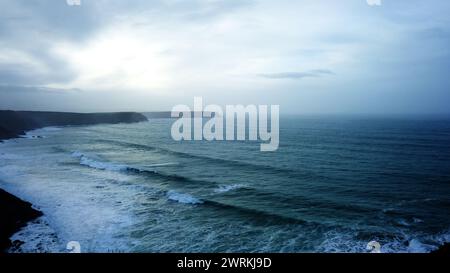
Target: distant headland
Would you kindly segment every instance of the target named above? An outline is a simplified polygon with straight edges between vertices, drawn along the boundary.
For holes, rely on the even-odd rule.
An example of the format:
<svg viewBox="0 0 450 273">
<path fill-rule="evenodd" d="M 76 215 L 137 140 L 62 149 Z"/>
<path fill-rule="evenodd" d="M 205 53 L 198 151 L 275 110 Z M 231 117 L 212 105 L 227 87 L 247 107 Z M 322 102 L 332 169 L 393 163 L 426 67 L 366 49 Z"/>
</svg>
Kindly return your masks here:
<svg viewBox="0 0 450 273">
<path fill-rule="evenodd" d="M 147 121 L 147 117 L 142 114 L 134 112 L 97 113 L 79 113 L 57 112 L 18 111 L 0 110 L 0 140 L 16 138 L 22 135 L 27 131 L 50 126 L 65 126 L 105 124 L 131 123 Z"/>
</svg>

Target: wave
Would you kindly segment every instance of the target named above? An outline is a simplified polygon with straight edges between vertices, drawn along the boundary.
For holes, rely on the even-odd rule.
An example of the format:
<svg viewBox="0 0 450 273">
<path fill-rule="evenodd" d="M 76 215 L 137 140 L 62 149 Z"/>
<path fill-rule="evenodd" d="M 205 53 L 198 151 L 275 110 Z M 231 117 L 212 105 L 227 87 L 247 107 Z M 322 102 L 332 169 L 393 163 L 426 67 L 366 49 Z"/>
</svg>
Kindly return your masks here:
<svg viewBox="0 0 450 273">
<path fill-rule="evenodd" d="M 88 157 L 82 153 L 77 151 L 72 153 L 72 156 L 80 158 L 80 164 L 86 166 L 97 169 L 101 170 L 116 171 L 128 171 L 132 169 L 129 166 L 120 164 L 116 164 L 107 162 L 103 162 L 99 160 Z"/>
<path fill-rule="evenodd" d="M 83 165 L 102 170 L 119 171 L 125 171 L 129 170 L 129 167 L 125 165 L 119 165 L 103 162 L 97 161 L 84 156 L 82 156 L 80 160 L 80 164 Z"/>
<path fill-rule="evenodd" d="M 73 157 L 81 157 L 85 155 L 83 153 L 78 151 L 74 151 L 72 154 Z"/>
<path fill-rule="evenodd" d="M 80 164 L 96 169 L 121 172 L 125 172 L 135 174 L 146 175 L 152 178 L 158 178 L 164 181 L 175 183 L 179 183 L 183 186 L 197 184 L 201 185 L 203 188 L 208 187 L 214 187 L 218 183 L 213 181 L 207 181 L 194 179 L 180 175 L 161 173 L 155 170 L 149 170 L 122 164 L 112 163 L 103 161 L 89 157 L 80 152 L 77 151 L 71 154 L 76 157 L 80 158 Z M 287 203 L 313 207 L 318 206 L 325 207 L 323 201 L 315 200 L 311 200 L 308 198 L 299 199 L 299 195 L 293 196 L 284 194 L 281 196 L 275 193 L 265 191 L 261 189 L 247 189 L 252 190 L 252 196 L 264 198 L 269 198 L 279 204 Z M 305 222 L 301 220 L 287 216 L 282 215 L 275 213 L 266 212 L 262 210 L 256 210 L 248 208 L 220 203 L 212 200 L 204 200 L 204 203 L 222 208 L 230 209 L 234 209 L 235 211 L 247 214 L 252 214 L 256 217 L 260 216 L 267 217 L 271 219 L 277 219 L 282 222 L 292 223 Z M 219 194 L 228 192 L 239 189 L 246 188 L 246 186 L 242 184 L 234 184 L 230 185 L 221 185 L 211 189 L 213 193 Z M 360 211 L 367 212 L 368 208 L 353 206 L 352 211 Z M 341 205 L 334 203 L 328 203 L 327 205 L 337 208 Z M 171 193 L 170 195 L 178 196 L 175 194 Z M 345 205 L 342 209 L 346 209 Z"/>
<path fill-rule="evenodd" d="M 260 222 L 276 224 L 306 224 L 309 222 L 304 220 L 288 216 L 286 216 L 266 211 L 250 208 L 237 205 L 232 205 L 208 199 L 202 198 L 198 198 L 190 194 L 185 193 L 181 193 L 175 190 L 170 190 L 166 193 L 167 199 L 174 201 L 184 204 L 197 205 L 201 204 L 207 207 L 214 208 L 220 210 L 224 212 L 228 212 L 236 215 L 244 217 L 246 219 L 255 221 Z"/>
<path fill-rule="evenodd" d="M 213 191 L 216 193 L 224 193 L 238 189 L 243 188 L 246 186 L 242 184 L 233 184 L 231 185 L 222 185 L 218 188 Z"/>
<path fill-rule="evenodd" d="M 25 134 L 19 136 L 20 138 L 33 139 L 38 139 L 47 138 L 47 136 L 41 134 L 43 133 L 50 132 L 54 132 L 62 130 L 62 128 L 61 127 L 57 127 L 49 126 L 50 127 L 45 127 L 27 131 Z"/>
<path fill-rule="evenodd" d="M 148 170 L 140 168 L 128 166 L 129 165 L 108 162 L 98 159 L 91 157 L 89 157 L 82 153 L 77 151 L 76 151 L 72 153 L 72 157 L 76 157 L 80 159 L 80 165 L 82 165 L 90 167 L 95 169 L 102 170 L 121 172 L 142 173 L 144 173 L 156 175 L 157 173 L 156 171 L 152 170 Z"/>
<path fill-rule="evenodd" d="M 337 228 L 328 231 L 324 233 L 324 239 L 321 244 L 317 247 L 316 251 L 321 252 L 332 253 L 336 252 L 343 253 L 357 253 L 370 252 L 367 248 L 368 242 L 374 240 L 380 243 L 381 247 L 381 253 L 428 253 L 437 249 L 444 244 L 450 242 L 450 232 L 448 231 L 432 235 L 428 235 L 419 233 L 410 233 L 404 229 L 397 229 L 393 234 L 373 235 L 369 238 L 364 237 L 364 239 L 358 236 L 359 232 L 355 230 L 345 230 Z"/>
<path fill-rule="evenodd" d="M 179 183 L 182 187 L 189 186 L 196 184 L 204 188 L 211 187 L 212 193 L 219 194 L 245 188 L 252 191 L 250 194 L 259 200 L 269 198 L 274 202 L 278 204 L 288 203 L 308 207 L 331 207 L 335 209 L 341 208 L 342 211 L 348 210 L 347 206 L 328 200 L 313 200 L 304 196 L 284 194 L 279 194 L 261 189 L 249 188 L 242 184 L 222 185 L 218 186 L 217 182 L 209 180 L 208 181 L 189 178 L 181 175 L 162 173 L 155 170 L 149 170 L 138 167 L 134 167 L 122 164 L 107 162 L 95 158 L 95 156 L 89 157 L 81 152 L 72 152 L 72 156 L 80 158 L 80 164 L 86 166 L 97 169 L 110 171 L 123 172 L 148 176 L 152 178 L 157 178 L 169 183 Z M 304 221 L 275 213 L 269 213 L 262 210 L 256 210 L 243 207 L 229 205 L 210 200 L 204 200 L 205 203 L 218 207 L 230 209 L 248 214 L 261 215 L 265 217 L 278 219 L 283 222 L 296 223 Z M 364 213 L 373 212 L 371 208 L 356 206 L 352 206 L 352 212 L 359 212 Z"/>
<path fill-rule="evenodd" d="M 173 163 L 169 162 L 167 163 L 159 163 L 147 165 L 147 167 L 158 167 L 171 166 L 178 165 L 178 163 Z"/>
<path fill-rule="evenodd" d="M 181 193 L 174 190 L 170 190 L 165 194 L 169 200 L 175 201 L 184 204 L 202 204 L 222 210 L 231 212 L 239 215 L 243 215 L 247 218 L 264 222 L 273 221 L 273 223 L 284 223 L 295 224 L 306 223 L 306 221 L 265 211 L 234 205 L 225 204 L 217 201 L 206 199 L 201 199 L 186 193 Z M 87 157 L 79 151 L 72 153 L 73 156 L 80 157 L 80 164 L 99 169 L 104 170 L 121 171 L 137 173 L 145 173 L 152 176 L 157 176 L 163 179 L 180 182 L 214 183 L 204 181 L 191 179 L 187 177 L 176 175 L 164 174 L 153 171 L 145 170 L 120 164 L 116 164 L 98 161 L 92 159 Z M 231 185 L 221 185 L 214 190 L 215 193 L 223 193 L 246 187 L 242 184 L 233 184 Z"/>
<path fill-rule="evenodd" d="M 22 244 L 15 245 L 8 250 L 8 252 L 13 253 L 63 253 L 64 249 L 62 248 L 63 244 L 56 231 L 52 226 L 48 218 L 44 215 L 29 223 L 11 237 L 11 241 L 20 241 Z"/>
<path fill-rule="evenodd" d="M 221 210 L 226 211 L 240 215 L 250 220 L 267 223 L 272 223 L 277 225 L 284 224 L 303 224 L 312 223 L 305 220 L 289 216 L 282 215 L 275 213 L 242 206 L 236 205 L 226 204 L 221 202 L 210 200 L 203 199 L 203 203 L 207 206 L 214 207 Z"/>
<path fill-rule="evenodd" d="M 184 193 L 180 193 L 173 190 L 170 190 L 167 194 L 168 199 L 174 201 L 185 204 L 203 204 L 203 201 L 189 194 Z"/>
<path fill-rule="evenodd" d="M 440 239 L 435 236 L 425 236 L 418 235 L 414 236 L 408 236 L 405 238 L 399 238 L 392 241 L 386 243 L 382 246 L 381 251 L 385 253 L 428 253 L 433 251 L 437 249 L 442 245 Z"/>
<path fill-rule="evenodd" d="M 140 174 L 147 175 L 153 177 L 157 177 L 163 180 L 168 181 L 180 183 L 185 183 L 189 182 L 191 184 L 195 183 L 199 183 L 205 185 L 214 185 L 215 182 L 199 180 L 189 178 L 184 176 L 173 174 L 167 174 L 159 172 L 155 170 L 143 169 L 145 168 L 131 166 L 124 164 L 114 163 L 103 161 L 93 156 L 90 157 L 79 151 L 72 152 L 72 156 L 80 159 L 80 165 L 88 166 L 95 169 L 102 170 L 120 172 L 126 172 L 136 174 Z M 177 163 L 162 163 L 160 164 L 154 164 L 148 167 L 154 167 L 172 165 Z"/>
<path fill-rule="evenodd" d="M 190 159 L 195 159 L 206 160 L 209 162 L 215 162 L 227 165 L 233 167 L 241 167 L 245 166 L 247 168 L 260 171 L 262 169 L 267 172 L 272 172 L 275 174 L 283 173 L 284 174 L 289 174 L 290 177 L 298 177 L 303 179 L 310 178 L 328 178 L 322 175 L 311 171 L 303 170 L 301 171 L 284 168 L 281 168 L 270 165 L 264 165 L 241 161 L 214 157 L 210 156 L 202 155 L 198 155 L 185 152 L 175 151 L 170 149 L 141 144 L 133 143 L 124 141 L 112 140 L 104 140 L 98 140 L 98 142 L 105 143 L 109 143 L 126 147 L 130 147 L 136 149 L 150 151 L 154 151 L 161 152 L 178 156 L 183 158 Z"/>
<path fill-rule="evenodd" d="M 40 130 L 50 132 L 59 131 L 63 129 L 62 127 L 50 126 L 49 127 L 45 127 L 40 129 Z"/>
</svg>

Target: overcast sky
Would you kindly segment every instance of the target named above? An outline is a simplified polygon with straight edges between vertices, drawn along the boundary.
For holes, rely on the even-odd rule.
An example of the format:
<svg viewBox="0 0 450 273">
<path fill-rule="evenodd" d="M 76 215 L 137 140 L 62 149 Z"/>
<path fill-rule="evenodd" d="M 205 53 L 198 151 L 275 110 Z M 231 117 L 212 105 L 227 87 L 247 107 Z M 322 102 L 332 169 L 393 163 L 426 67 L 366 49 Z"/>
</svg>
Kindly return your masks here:
<svg viewBox="0 0 450 273">
<path fill-rule="evenodd" d="M 142 111 L 169 110 L 176 104 L 193 104 L 193 96 L 203 96 L 206 104 L 279 104 L 283 113 L 450 113 L 450 0 L 382 0 L 381 5 L 368 5 L 366 0 L 276 0 L 271 1 L 247 0 L 81 0 L 81 6 L 68 6 L 65 0 L 0 0 L 0 109 L 75 111 Z"/>
</svg>

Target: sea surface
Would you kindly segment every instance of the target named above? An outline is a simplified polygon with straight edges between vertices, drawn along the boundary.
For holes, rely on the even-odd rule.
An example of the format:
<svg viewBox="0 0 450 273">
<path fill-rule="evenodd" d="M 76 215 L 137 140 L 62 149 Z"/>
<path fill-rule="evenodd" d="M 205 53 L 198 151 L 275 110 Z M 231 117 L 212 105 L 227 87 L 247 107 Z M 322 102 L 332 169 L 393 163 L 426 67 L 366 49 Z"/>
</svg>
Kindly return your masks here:
<svg viewBox="0 0 450 273">
<path fill-rule="evenodd" d="M 285 116 L 280 119 L 280 146 L 277 152 L 260 152 L 260 143 L 248 141 L 194 141 L 176 142 L 169 136 L 173 119 L 153 119 L 144 123 L 55 128 L 51 127 L 28 132 L 25 138 L 10 140 L 0 144 L 0 187 L 34 204 L 45 216 L 31 223 L 12 238 L 25 242 L 13 251 L 65 252 L 68 241 L 79 241 L 82 252 L 367 252 L 367 243 L 374 240 L 380 243 L 382 252 L 429 252 L 450 239 L 450 120 L 442 118 L 307 117 Z"/>
</svg>

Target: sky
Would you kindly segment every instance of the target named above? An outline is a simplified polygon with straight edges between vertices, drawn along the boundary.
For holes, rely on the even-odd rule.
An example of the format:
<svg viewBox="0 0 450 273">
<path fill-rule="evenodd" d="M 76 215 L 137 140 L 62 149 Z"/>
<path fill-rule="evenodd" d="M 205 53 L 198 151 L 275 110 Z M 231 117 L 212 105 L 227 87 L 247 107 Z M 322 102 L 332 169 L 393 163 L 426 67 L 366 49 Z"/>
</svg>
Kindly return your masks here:
<svg viewBox="0 0 450 273">
<path fill-rule="evenodd" d="M 165 111 L 178 104 L 192 105 L 194 96 L 202 96 L 205 104 L 251 104 L 280 105 L 280 113 L 307 114 L 314 113 L 375 114 L 450 114 L 450 88 L 450 0 L 370 0 L 381 5 L 369 5 L 367 0 L 276 0 L 81 0 L 81 5 L 68 5 L 66 0 L 0 0 L 0 109 L 90 112 L 105 111 Z"/>
</svg>

